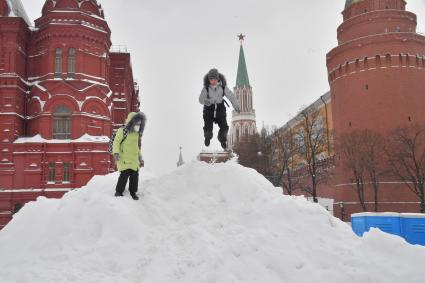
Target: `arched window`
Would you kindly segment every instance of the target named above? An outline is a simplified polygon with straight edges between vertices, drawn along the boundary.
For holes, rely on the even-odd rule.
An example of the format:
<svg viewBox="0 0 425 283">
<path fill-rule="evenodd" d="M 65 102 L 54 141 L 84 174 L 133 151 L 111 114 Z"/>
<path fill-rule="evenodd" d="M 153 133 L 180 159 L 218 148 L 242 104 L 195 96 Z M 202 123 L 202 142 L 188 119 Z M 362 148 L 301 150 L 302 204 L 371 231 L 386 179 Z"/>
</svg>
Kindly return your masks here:
<svg viewBox="0 0 425 283">
<path fill-rule="evenodd" d="M 64 106 L 58 106 L 53 114 L 53 139 L 70 139 L 71 137 L 71 112 L 68 107 Z"/>
<path fill-rule="evenodd" d="M 391 65 L 391 61 L 392 57 L 391 59 L 391 54 L 387 53 L 389 54 L 386 54 L 386 65 L 390 67 Z"/>
<path fill-rule="evenodd" d="M 48 183 L 55 183 L 56 177 L 56 164 L 53 162 L 49 162 L 48 165 Z"/>
<path fill-rule="evenodd" d="M 62 72 L 62 50 L 61 48 L 57 48 L 55 54 L 55 78 L 61 78 Z"/>
<path fill-rule="evenodd" d="M 76 55 L 76 51 L 74 48 L 70 48 L 68 52 L 68 78 L 74 78 L 75 73 Z"/>
<path fill-rule="evenodd" d="M 243 111 L 247 110 L 246 109 L 247 102 L 246 99 L 247 98 L 245 93 L 244 92 L 243 101 Z"/>
<path fill-rule="evenodd" d="M 376 55 L 375 57 L 376 63 L 375 63 L 377 68 L 381 66 L 381 56 L 380 55 Z"/>
<path fill-rule="evenodd" d="M 71 164 L 69 163 L 64 163 L 63 166 L 63 183 L 68 183 L 70 182 Z"/>
</svg>

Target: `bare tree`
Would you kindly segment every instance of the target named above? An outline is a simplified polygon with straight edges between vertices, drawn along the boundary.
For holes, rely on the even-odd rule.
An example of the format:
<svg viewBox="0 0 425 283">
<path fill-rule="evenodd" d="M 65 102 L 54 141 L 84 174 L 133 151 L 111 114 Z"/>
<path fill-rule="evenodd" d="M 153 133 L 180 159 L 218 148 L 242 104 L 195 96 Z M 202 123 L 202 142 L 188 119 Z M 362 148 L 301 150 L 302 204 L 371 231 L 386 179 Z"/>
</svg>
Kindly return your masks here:
<svg viewBox="0 0 425 283">
<path fill-rule="evenodd" d="M 353 132 L 347 133 L 341 135 L 338 145 L 342 156 L 343 163 L 345 168 L 349 170 L 351 173 L 350 181 L 355 183 L 357 195 L 361 206 L 364 212 L 367 210 L 365 202 L 365 177 L 367 169 L 367 165 L 366 156 L 368 152 L 368 146 L 365 138 L 367 132 L 359 130 L 354 130 Z M 371 163 L 371 170 L 373 173 L 372 165 Z"/>
<path fill-rule="evenodd" d="M 368 130 L 364 130 L 361 134 L 361 139 L 363 140 L 365 152 L 364 153 L 364 166 L 369 178 L 369 182 L 372 186 L 374 198 L 374 211 L 377 212 L 379 211 L 379 194 L 380 180 L 386 169 L 384 163 L 385 159 L 384 152 L 384 140 L 382 136 L 378 133 Z"/>
<path fill-rule="evenodd" d="M 263 128 L 258 138 L 258 152 L 257 152 L 259 159 L 259 169 L 258 171 L 262 174 L 274 184 L 273 172 L 272 167 L 273 162 L 272 141 L 272 136 L 270 133 L 269 129 L 263 126 Z"/>
<path fill-rule="evenodd" d="M 234 148 L 235 153 L 238 155 L 238 160 L 239 164 L 243 165 L 243 166 L 255 169 L 259 171 L 261 161 L 258 154 L 259 150 L 259 138 L 258 133 L 254 135 L 246 135 L 241 137 L 239 141 L 235 143 Z"/>
<path fill-rule="evenodd" d="M 274 163 L 274 169 L 276 173 L 276 182 L 275 186 L 282 186 L 283 190 L 289 195 L 292 195 L 299 186 L 299 178 L 297 178 L 293 171 L 297 150 L 291 131 L 284 133 L 276 132 L 274 142 L 274 154 L 277 160 Z"/>
<path fill-rule="evenodd" d="M 328 142 L 327 139 L 327 135 L 323 118 L 320 112 L 310 108 L 306 108 L 300 112 L 299 116 L 301 117 L 302 121 L 300 130 L 295 135 L 295 139 L 297 143 L 298 153 L 304 160 L 306 162 L 308 174 L 311 180 L 311 191 L 314 202 L 318 203 L 317 194 L 317 188 L 319 184 L 327 181 L 329 175 L 325 162 L 321 162 L 320 157 L 326 150 Z"/>
<path fill-rule="evenodd" d="M 420 203 L 420 209 L 421 213 L 425 213 L 425 193 L 424 189 L 425 185 L 425 125 L 414 125 L 407 127 L 398 129 L 393 132 L 386 148 L 386 154 L 390 163 L 393 175 L 403 182 L 419 199 Z"/>
</svg>

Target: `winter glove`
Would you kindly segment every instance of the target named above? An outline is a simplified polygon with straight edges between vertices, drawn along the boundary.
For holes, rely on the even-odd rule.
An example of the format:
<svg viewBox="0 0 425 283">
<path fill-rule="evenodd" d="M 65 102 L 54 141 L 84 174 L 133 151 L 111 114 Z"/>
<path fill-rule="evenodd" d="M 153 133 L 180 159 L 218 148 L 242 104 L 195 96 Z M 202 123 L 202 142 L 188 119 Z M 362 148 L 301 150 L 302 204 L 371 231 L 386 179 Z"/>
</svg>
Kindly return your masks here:
<svg viewBox="0 0 425 283">
<path fill-rule="evenodd" d="M 114 155 L 114 159 L 117 163 L 120 159 L 120 155 L 117 153 L 115 153 Z"/>
<path fill-rule="evenodd" d="M 142 155 L 139 155 L 139 166 L 140 168 L 144 167 L 144 161 Z"/>
<path fill-rule="evenodd" d="M 237 108 L 234 108 L 235 112 L 236 111 L 239 115 L 241 111 L 239 106 L 235 107 Z"/>
<path fill-rule="evenodd" d="M 209 100 L 205 100 L 204 105 L 208 107 L 209 106 L 212 104 Z"/>
</svg>

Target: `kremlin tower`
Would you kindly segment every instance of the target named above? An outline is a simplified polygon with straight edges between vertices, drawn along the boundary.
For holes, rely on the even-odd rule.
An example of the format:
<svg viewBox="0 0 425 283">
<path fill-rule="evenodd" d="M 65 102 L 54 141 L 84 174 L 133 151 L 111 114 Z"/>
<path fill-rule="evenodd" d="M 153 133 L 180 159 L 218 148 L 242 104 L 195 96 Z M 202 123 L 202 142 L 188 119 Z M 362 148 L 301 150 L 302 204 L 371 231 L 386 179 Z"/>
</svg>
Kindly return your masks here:
<svg viewBox="0 0 425 283">
<path fill-rule="evenodd" d="M 239 37 L 241 43 L 240 47 L 239 60 L 238 64 L 236 85 L 234 88 L 234 92 L 238 99 L 239 99 L 241 112 L 237 113 L 233 110 L 232 117 L 231 128 L 229 136 L 229 148 L 232 148 L 242 137 L 257 134 L 256 121 L 256 115 L 253 106 L 253 97 L 252 86 L 250 85 L 246 63 L 243 46 L 243 42 L 245 37 L 242 33 Z"/>
<path fill-rule="evenodd" d="M 406 11 L 406 2 L 402 0 L 347 0 L 343 13 L 343 22 L 338 29 L 338 46 L 327 54 L 328 77 L 331 94 L 335 141 L 338 142 L 340 136 L 356 129 L 368 129 L 386 135 L 398 127 L 404 127 L 414 123 L 425 123 L 424 107 L 425 103 L 425 37 L 416 32 L 417 21 L 414 13 Z M 384 211 L 417 211 L 417 200 L 404 184 L 397 183 L 389 177 L 381 179 L 380 192 L 380 209 Z M 335 199 L 336 203 L 345 203 L 345 210 L 347 214 L 361 210 L 355 191 L 347 180 L 350 175 L 343 167 L 343 158 L 337 147 L 336 152 Z"/>
</svg>

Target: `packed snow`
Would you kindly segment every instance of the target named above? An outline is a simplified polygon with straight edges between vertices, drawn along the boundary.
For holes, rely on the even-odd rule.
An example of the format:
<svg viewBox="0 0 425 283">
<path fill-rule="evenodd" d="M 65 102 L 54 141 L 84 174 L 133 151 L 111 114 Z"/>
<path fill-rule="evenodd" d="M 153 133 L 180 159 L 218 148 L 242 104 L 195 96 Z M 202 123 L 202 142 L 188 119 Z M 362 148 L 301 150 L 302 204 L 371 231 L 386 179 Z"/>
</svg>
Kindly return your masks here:
<svg viewBox="0 0 425 283">
<path fill-rule="evenodd" d="M 186 282 L 226 283 L 237 282 L 277 282 L 356 282 L 360 283 L 425 282 L 425 248 L 408 244 L 400 238 L 374 230 L 361 238 L 356 237 L 348 225 L 333 217 L 323 208 L 300 197 L 283 196 L 280 189 L 274 187 L 263 177 L 254 170 L 245 168 L 233 162 L 211 165 L 200 162 L 191 162 L 166 175 L 155 177 L 142 170 L 139 186 L 140 201 L 133 201 L 128 194 L 121 198 L 113 197 L 117 174 L 94 178 L 87 187 L 67 193 L 61 200 L 40 198 L 35 202 L 26 205 L 0 233 L 0 282 L 39 283 L 60 282 L 151 282 L 155 283 Z"/>
</svg>

